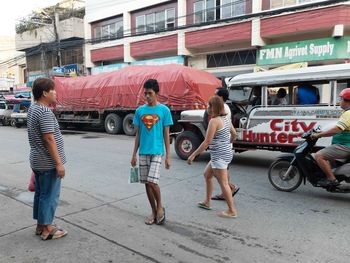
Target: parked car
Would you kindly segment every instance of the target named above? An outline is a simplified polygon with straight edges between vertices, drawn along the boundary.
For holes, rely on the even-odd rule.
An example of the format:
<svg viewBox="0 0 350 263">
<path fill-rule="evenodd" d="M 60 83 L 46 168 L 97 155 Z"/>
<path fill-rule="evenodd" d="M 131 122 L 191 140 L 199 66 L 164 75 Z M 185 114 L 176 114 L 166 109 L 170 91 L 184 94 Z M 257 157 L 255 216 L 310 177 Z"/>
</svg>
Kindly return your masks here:
<svg viewBox="0 0 350 263">
<path fill-rule="evenodd" d="M 10 125 L 11 121 L 11 114 L 13 110 L 14 106 L 14 104 L 13 103 L 9 103 L 4 100 L 2 101 L 0 101 L 0 121 L 4 127 Z"/>
</svg>

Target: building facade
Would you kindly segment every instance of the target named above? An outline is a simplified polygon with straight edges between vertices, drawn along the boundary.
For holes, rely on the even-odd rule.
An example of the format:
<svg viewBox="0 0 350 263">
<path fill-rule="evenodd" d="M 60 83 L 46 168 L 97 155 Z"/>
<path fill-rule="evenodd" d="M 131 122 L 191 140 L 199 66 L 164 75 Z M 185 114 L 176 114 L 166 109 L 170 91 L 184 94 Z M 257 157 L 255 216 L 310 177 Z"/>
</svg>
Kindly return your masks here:
<svg viewBox="0 0 350 263">
<path fill-rule="evenodd" d="M 15 46 L 15 38 L 11 36 L 0 36 L 0 92 L 10 92 L 20 85 L 24 84 L 26 80 L 25 78 L 26 72 L 26 68 L 25 57 L 23 53 L 16 51 Z"/>
<path fill-rule="evenodd" d="M 27 78 L 28 86 L 31 86 L 33 81 L 39 77 L 53 75 L 68 75 L 72 73 L 75 75 L 81 75 L 84 71 L 84 59 L 83 55 L 84 39 L 84 21 L 83 23 L 84 9 L 80 1 L 70 0 L 65 0 L 53 7 L 49 7 L 38 13 L 46 15 L 47 19 L 46 23 L 38 22 L 29 18 L 27 22 L 22 24 L 23 30 L 17 24 L 16 45 L 16 50 L 25 52 L 27 67 Z M 29 28 L 32 24 L 35 28 Z"/>
<path fill-rule="evenodd" d="M 211 72 L 218 76 L 233 76 L 239 73 L 253 71 L 256 66 L 269 68 L 296 62 L 306 62 L 311 65 L 338 63 L 346 62 L 349 57 L 350 44 L 347 39 L 350 34 L 350 8 L 349 1 L 293 0 L 187 0 L 162 1 L 158 0 L 138 1 L 105 1 L 101 3 L 97 0 L 86 0 L 85 37 L 88 41 L 85 48 L 85 64 L 92 74 L 115 69 L 134 63 L 170 63 L 174 58 L 186 65 Z M 275 49 L 279 57 L 282 51 L 284 58 L 275 59 L 272 55 Z M 301 48 L 307 49 L 304 57 Z M 332 50 L 340 53 L 329 53 L 333 44 Z"/>
</svg>

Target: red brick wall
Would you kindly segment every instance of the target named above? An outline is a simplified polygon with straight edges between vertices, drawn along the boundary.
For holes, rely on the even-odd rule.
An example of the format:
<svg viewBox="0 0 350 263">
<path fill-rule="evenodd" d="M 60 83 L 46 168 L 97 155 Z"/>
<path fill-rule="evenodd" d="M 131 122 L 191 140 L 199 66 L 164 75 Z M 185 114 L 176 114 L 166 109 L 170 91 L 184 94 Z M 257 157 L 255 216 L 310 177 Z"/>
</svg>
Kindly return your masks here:
<svg viewBox="0 0 350 263">
<path fill-rule="evenodd" d="M 92 62 L 103 61 L 120 59 L 121 61 L 124 57 L 124 49 L 123 45 L 119 45 L 117 46 L 111 47 L 93 50 L 91 50 L 91 60 Z"/>
<path fill-rule="evenodd" d="M 236 24 L 201 30 L 185 33 L 186 48 L 194 48 L 208 45 L 229 43 L 231 42 L 243 40 L 251 40 L 251 22 L 244 22 L 242 23 Z"/>
<path fill-rule="evenodd" d="M 173 51 L 177 51 L 177 35 L 178 34 L 174 35 L 152 39 L 135 42 L 130 44 L 131 54 L 131 56 L 135 57 L 147 55 L 151 54 L 168 52 Z"/>
<path fill-rule="evenodd" d="M 319 30 L 326 29 L 330 29 L 337 24 L 341 24 L 350 25 L 350 6 L 343 5 L 339 6 L 331 7 L 308 11 L 301 12 L 292 14 L 269 18 L 263 19 L 261 21 L 261 37 L 268 37 L 273 35 L 288 34 L 298 32 Z"/>
</svg>

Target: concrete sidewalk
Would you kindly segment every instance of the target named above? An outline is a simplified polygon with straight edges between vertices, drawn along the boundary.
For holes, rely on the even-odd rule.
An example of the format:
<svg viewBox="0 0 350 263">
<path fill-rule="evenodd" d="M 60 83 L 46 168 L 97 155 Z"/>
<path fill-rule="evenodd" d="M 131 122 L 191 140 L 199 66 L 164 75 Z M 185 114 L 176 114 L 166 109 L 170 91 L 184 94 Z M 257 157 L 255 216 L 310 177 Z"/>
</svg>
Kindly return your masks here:
<svg viewBox="0 0 350 263">
<path fill-rule="evenodd" d="M 138 202 L 143 203 L 143 195 L 136 199 L 136 206 L 129 210 L 113 204 L 89 199 L 85 197 L 84 201 L 75 193 L 74 198 L 74 203 L 81 203 L 82 209 L 77 209 L 63 200 L 58 208 L 55 223 L 68 231 L 68 236 L 58 240 L 43 241 L 34 234 L 35 228 L 35 222 L 32 218 L 32 212 L 31 201 L 34 194 L 23 190 L 12 188 L 0 187 L 0 263 L 13 262 L 17 263 L 42 262 L 154 262 L 231 262 L 229 255 L 235 254 L 239 256 L 239 247 L 227 252 L 227 250 L 232 244 L 231 234 L 226 230 L 212 231 L 199 224 L 183 224 L 169 221 L 163 226 L 148 226 L 143 223 L 144 215 L 137 214 Z M 68 189 L 63 189 L 63 194 L 66 199 L 73 193 Z"/>
<path fill-rule="evenodd" d="M 89 230 L 74 224 L 66 220 L 57 218 L 55 222 L 69 232 L 67 236 L 59 240 L 43 241 L 39 237 L 34 234 L 35 228 L 35 222 L 32 218 L 32 207 L 28 204 L 13 197 L 13 193 L 4 187 L 0 187 L 0 198 L 0 263 L 17 262 L 87 262 L 158 262 L 147 256 L 132 250 Z M 31 196 L 27 192 L 26 196 Z"/>
</svg>

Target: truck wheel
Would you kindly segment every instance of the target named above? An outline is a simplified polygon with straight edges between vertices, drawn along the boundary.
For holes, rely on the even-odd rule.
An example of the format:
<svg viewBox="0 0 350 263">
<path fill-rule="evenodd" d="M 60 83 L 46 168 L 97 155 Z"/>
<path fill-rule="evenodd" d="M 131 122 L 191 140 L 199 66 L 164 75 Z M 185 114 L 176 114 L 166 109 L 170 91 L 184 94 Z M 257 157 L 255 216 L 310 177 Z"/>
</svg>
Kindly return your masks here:
<svg viewBox="0 0 350 263">
<path fill-rule="evenodd" d="M 16 123 L 15 124 L 16 129 L 17 128 L 21 128 L 22 126 L 22 124 Z"/>
<path fill-rule="evenodd" d="M 107 133 L 112 134 L 117 134 L 121 132 L 122 130 L 122 120 L 120 116 L 116 114 L 112 113 L 109 113 L 105 119 L 105 129 Z"/>
<path fill-rule="evenodd" d="M 175 150 L 177 154 L 181 159 L 185 160 L 198 148 L 201 143 L 201 140 L 198 135 L 197 136 L 194 132 L 188 131 L 184 131 L 177 136 L 175 143 Z"/>
<path fill-rule="evenodd" d="M 129 113 L 124 117 L 123 124 L 123 130 L 126 135 L 130 136 L 134 136 L 136 133 L 136 129 L 133 124 L 134 115 L 133 113 Z"/>
</svg>

